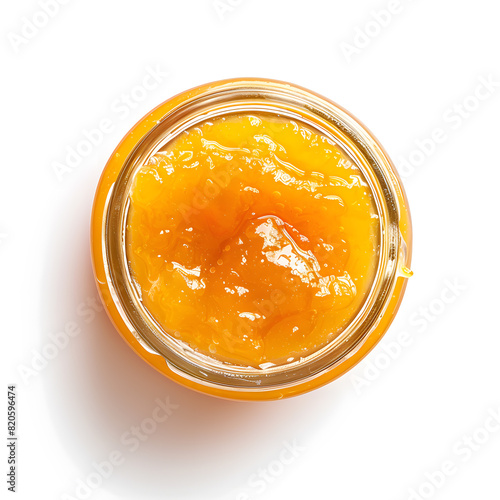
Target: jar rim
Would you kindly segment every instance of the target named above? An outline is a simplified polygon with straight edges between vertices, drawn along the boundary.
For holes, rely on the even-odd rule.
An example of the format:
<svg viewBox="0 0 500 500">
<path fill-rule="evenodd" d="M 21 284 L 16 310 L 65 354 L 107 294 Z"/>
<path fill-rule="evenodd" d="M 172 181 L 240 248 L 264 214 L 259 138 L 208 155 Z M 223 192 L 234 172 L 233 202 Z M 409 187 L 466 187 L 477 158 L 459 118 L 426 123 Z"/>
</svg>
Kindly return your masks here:
<svg viewBox="0 0 500 500">
<path fill-rule="evenodd" d="M 170 370 L 182 377 L 202 385 L 223 388 L 227 390 L 262 391 L 280 389 L 307 382 L 347 361 L 375 330 L 391 300 L 401 268 L 409 264 L 409 253 L 400 230 L 401 207 L 399 201 L 402 190 L 390 159 L 371 133 L 355 118 L 335 103 L 306 89 L 288 83 L 259 79 L 238 79 L 218 82 L 183 93 L 175 106 L 162 116 L 152 128 L 137 140 L 130 154 L 126 157 L 107 197 L 103 215 L 102 238 L 104 268 L 111 297 L 123 320 L 141 347 L 154 355 L 161 356 Z M 135 174 L 148 158 L 184 130 L 201 121 L 226 114 L 259 112 L 279 114 L 286 117 L 295 117 L 334 137 L 352 156 L 367 180 L 376 203 L 380 221 L 380 245 L 378 267 L 372 286 L 359 312 L 338 336 L 316 351 L 292 363 L 261 369 L 223 363 L 198 353 L 183 343 L 168 335 L 147 311 L 138 296 L 130 274 L 125 245 L 125 231 L 131 186 Z"/>
</svg>

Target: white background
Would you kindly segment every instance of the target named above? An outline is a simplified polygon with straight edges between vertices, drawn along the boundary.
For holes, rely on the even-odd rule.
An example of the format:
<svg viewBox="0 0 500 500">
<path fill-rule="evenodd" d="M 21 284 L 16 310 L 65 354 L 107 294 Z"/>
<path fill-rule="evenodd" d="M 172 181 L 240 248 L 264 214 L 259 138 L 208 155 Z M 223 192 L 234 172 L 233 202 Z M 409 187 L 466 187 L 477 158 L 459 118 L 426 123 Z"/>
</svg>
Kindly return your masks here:
<svg viewBox="0 0 500 500">
<path fill-rule="evenodd" d="M 500 498 L 500 433 L 487 416 L 499 410 L 499 194 L 500 33 L 497 1 L 402 0 L 390 19 L 376 13 L 396 5 L 388 0 L 338 1 L 300 0 L 221 0 L 218 10 L 212 0 L 68 1 L 41 28 L 26 28 L 27 20 L 45 21 L 36 0 L 4 2 L 1 19 L 1 82 L 2 152 L 0 188 L 2 371 L 5 416 L 7 383 L 18 384 L 18 499 L 74 499 L 78 479 L 84 480 L 114 450 L 122 451 L 124 462 L 89 497 L 96 500 L 121 499 L 303 499 L 376 500 L 434 498 L 455 500 Z M 235 76 L 258 76 L 287 80 L 319 92 L 347 108 L 375 133 L 403 173 L 414 223 L 414 273 L 398 317 L 378 348 L 349 374 L 314 393 L 279 402 L 245 404 L 215 399 L 189 391 L 166 379 L 140 360 L 115 332 L 102 311 L 92 318 L 85 301 L 96 296 L 89 256 L 89 220 L 94 191 L 105 162 L 127 130 L 154 106 L 183 90 L 205 82 Z M 134 453 L 121 444 L 121 435 L 151 416 L 158 397 L 179 406 Z M 78 165 L 58 179 L 53 164 L 64 163 L 68 147 L 75 147 L 106 117 L 114 126 Z M 77 322 L 81 330 L 55 357 L 29 377 L 20 374 L 69 322 Z M 150 67 L 169 73 L 146 94 L 138 89 Z M 433 147 L 428 142 L 438 127 L 446 138 Z M 132 92 L 141 99 L 123 108 L 119 101 Z M 454 473 L 446 476 L 434 472 L 450 461 Z M 285 442 L 298 448 L 297 457 L 284 453 Z M 428 156 L 416 153 L 418 140 L 427 144 Z M 409 339 L 402 348 L 397 343 L 404 331 Z M 480 82 L 484 80 L 492 81 L 489 93 Z M 6 447 L 0 457 L 7 469 Z M 356 51 L 348 58 L 345 43 Z M 271 479 L 254 481 L 259 473 Z M 430 474 L 439 487 L 426 482 Z M 465 103 L 464 118 L 456 115 Z"/>
</svg>

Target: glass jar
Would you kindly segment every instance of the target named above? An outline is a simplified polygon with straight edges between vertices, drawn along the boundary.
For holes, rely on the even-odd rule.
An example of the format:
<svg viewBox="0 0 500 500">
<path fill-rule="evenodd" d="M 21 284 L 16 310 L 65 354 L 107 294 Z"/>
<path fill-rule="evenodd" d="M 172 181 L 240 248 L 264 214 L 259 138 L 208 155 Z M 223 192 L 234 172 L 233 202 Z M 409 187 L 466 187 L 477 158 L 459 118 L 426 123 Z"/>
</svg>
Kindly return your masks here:
<svg viewBox="0 0 500 500">
<path fill-rule="evenodd" d="M 101 298 L 113 323 L 125 340 L 141 357 L 166 376 L 190 388 L 215 396 L 244 400 L 271 400 L 294 396 L 324 385 L 345 373 L 369 353 L 385 333 L 399 308 L 408 278 L 411 253 L 411 226 L 407 200 L 395 169 L 383 148 L 368 130 L 345 110 L 327 99 L 301 87 L 278 81 L 245 78 L 220 81 L 200 86 L 182 93 L 159 105 L 135 125 L 115 149 L 104 170 L 97 189 L 93 209 L 91 229 L 93 267 Z M 130 192 L 135 173 L 159 149 L 189 127 L 212 118 L 229 113 L 271 113 L 303 122 L 338 142 L 363 173 L 371 189 L 380 220 L 380 248 L 376 274 L 371 288 L 360 310 L 339 336 L 317 351 L 292 363 L 263 369 L 225 363 L 203 356 L 163 331 L 145 309 L 133 285 L 126 254 L 125 233 Z"/>
</svg>

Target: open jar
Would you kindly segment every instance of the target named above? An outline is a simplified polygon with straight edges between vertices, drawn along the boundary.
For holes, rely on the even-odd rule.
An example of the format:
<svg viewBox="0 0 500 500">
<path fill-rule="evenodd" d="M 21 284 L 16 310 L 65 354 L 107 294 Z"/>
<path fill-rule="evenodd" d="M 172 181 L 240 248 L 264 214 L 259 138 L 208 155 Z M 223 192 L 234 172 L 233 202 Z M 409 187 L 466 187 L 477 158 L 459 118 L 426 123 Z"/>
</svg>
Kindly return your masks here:
<svg viewBox="0 0 500 500">
<path fill-rule="evenodd" d="M 377 343 L 390 325 L 400 305 L 408 277 L 411 252 L 411 225 L 406 196 L 390 159 L 372 134 L 350 114 L 334 103 L 308 90 L 283 82 L 248 78 L 222 81 L 200 86 L 180 94 L 158 106 L 132 128 L 113 153 L 104 170 L 97 189 L 93 208 L 91 232 L 94 273 L 103 302 L 114 325 L 131 347 L 145 360 L 166 376 L 186 386 L 208 394 L 232 399 L 251 400 L 279 399 L 300 394 L 321 386 L 339 377 L 361 360 Z M 192 130 L 203 131 L 204 124 L 231 123 L 243 116 L 263 117 L 271 131 L 291 125 L 310 139 L 312 135 L 344 157 L 363 180 L 373 202 L 373 216 L 376 220 L 377 242 L 373 257 L 372 277 L 362 300 L 345 323 L 316 348 L 280 362 L 246 363 L 239 358 L 213 356 L 186 339 L 179 331 L 159 319 L 145 300 L 131 256 L 131 225 L 138 224 L 133 217 L 134 195 L 138 177 L 147 165 L 155 164 L 157 156 Z M 260 226 L 260 231 L 277 233 L 286 225 L 272 214 Z M 305 251 L 302 257 L 293 257 L 303 268 L 314 255 Z M 274 144 L 268 135 L 260 134 L 264 142 Z M 165 261 L 172 271 L 180 264 Z M 205 331 L 195 331 L 193 338 L 203 336 Z M 175 311 L 181 307 L 172 303 L 167 306 Z M 168 182 L 160 189 L 175 189 Z M 175 163 L 167 165 L 171 172 L 176 170 Z M 281 209 L 286 220 L 286 207 L 282 202 Z M 322 288 L 326 278 L 318 274 Z M 217 313 L 210 318 L 218 322 Z M 229 331 L 227 335 L 244 335 Z M 279 117 L 280 122 L 273 121 L 273 117 Z M 292 270 L 293 280 L 298 274 Z M 234 158 L 230 151 L 227 158 Z M 190 168 L 197 168 L 195 161 Z"/>
</svg>

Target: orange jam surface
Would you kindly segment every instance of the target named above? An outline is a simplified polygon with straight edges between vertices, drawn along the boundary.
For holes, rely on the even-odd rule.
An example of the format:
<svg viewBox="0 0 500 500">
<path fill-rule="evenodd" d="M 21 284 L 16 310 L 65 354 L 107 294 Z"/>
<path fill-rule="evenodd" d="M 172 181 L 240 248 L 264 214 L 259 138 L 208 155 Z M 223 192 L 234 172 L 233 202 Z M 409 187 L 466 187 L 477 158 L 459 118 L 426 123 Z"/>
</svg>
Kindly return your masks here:
<svg viewBox="0 0 500 500">
<path fill-rule="evenodd" d="M 194 350 L 220 361 L 262 368 L 295 361 L 313 352 L 338 336 L 359 310 L 370 289 L 378 262 L 379 221 L 370 188 L 360 170 L 334 141 L 300 122 L 276 116 L 240 114 L 216 118 L 186 130 L 151 157 L 136 175 L 132 189 L 126 236 L 129 265 L 138 294 L 146 308 L 167 334 L 187 344 Z"/>
</svg>

